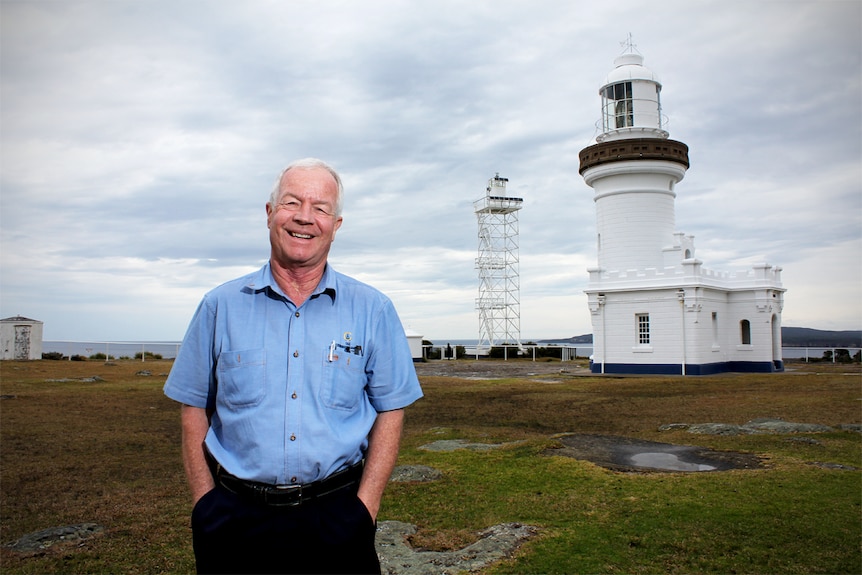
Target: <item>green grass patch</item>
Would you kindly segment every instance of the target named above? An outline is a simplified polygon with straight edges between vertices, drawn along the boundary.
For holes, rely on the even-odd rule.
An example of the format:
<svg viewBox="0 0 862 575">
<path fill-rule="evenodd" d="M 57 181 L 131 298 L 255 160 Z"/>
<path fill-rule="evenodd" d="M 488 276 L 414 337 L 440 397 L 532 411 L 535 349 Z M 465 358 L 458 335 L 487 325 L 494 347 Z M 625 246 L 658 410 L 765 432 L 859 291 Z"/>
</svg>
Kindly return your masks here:
<svg viewBox="0 0 862 575">
<path fill-rule="evenodd" d="M 476 532 L 499 523 L 518 522 L 540 527 L 540 533 L 508 560 L 485 569 L 485 573 L 849 573 L 862 572 L 862 440 L 856 431 L 796 435 L 696 436 L 683 431 L 659 432 L 658 426 L 668 423 L 743 423 L 755 417 L 779 417 L 788 421 L 827 424 L 860 423 L 860 374 L 816 366 L 820 373 L 726 375 L 703 378 L 616 378 L 557 376 L 533 379 L 468 380 L 439 377 L 421 378 L 427 397 L 408 410 L 400 464 L 426 464 L 444 472 L 441 481 L 390 485 L 379 519 L 405 521 L 419 526 L 411 542 L 424 549 L 457 549 L 475 540 Z M 2 550 L 2 573 L 188 573 L 194 570 L 189 523 L 190 503 L 180 459 L 179 408 L 161 392 L 170 361 L 146 362 L 154 377 L 137 376 L 141 362 L 34 362 L 0 362 L 0 394 L 14 397 L 0 401 L 0 539 L 5 545 L 30 532 L 73 523 L 96 522 L 106 527 L 104 534 L 80 544 L 64 545 L 28 555 Z M 611 434 L 758 454 L 766 464 L 761 469 L 703 473 L 619 473 L 582 461 L 546 454 L 556 443 L 552 435 L 564 432 Z M 419 447 L 441 439 L 514 444 L 492 451 L 431 452 Z M 846 469 L 818 467 L 816 463 L 840 464 Z M 103 381 L 83 382 L 77 379 L 96 375 Z"/>
</svg>

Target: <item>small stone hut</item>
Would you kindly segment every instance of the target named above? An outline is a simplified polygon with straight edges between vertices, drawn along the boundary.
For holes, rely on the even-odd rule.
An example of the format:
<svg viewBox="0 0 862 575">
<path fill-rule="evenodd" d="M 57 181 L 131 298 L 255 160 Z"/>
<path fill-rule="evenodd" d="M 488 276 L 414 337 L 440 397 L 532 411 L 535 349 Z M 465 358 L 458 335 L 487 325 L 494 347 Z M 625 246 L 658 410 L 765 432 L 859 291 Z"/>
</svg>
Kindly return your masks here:
<svg viewBox="0 0 862 575">
<path fill-rule="evenodd" d="M 21 316 L 15 316 L 0 320 L 0 360 L 14 359 L 19 360 L 26 360 L 41 359 L 42 354 L 43 322 Z"/>
</svg>

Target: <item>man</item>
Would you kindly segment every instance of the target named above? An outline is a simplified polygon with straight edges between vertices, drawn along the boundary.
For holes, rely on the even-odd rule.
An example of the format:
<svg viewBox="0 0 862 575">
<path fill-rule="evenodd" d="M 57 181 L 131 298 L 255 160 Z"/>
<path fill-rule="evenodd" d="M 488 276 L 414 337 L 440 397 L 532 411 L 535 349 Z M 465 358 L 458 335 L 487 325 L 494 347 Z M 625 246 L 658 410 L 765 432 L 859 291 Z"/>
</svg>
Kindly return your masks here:
<svg viewBox="0 0 862 575">
<path fill-rule="evenodd" d="M 402 325 L 390 300 L 377 290 L 333 270 L 326 262 L 331 244 L 342 223 L 342 183 L 336 171 L 318 159 L 296 161 L 283 171 L 266 207 L 271 249 L 270 261 L 258 271 L 218 287 L 204 297 L 193 318 L 165 386 L 166 395 L 181 403 L 183 461 L 195 505 L 192 514 L 193 541 L 198 573 L 380 573 L 380 567 L 374 546 L 375 525 L 381 498 L 398 455 L 404 408 L 422 396 Z"/>
</svg>

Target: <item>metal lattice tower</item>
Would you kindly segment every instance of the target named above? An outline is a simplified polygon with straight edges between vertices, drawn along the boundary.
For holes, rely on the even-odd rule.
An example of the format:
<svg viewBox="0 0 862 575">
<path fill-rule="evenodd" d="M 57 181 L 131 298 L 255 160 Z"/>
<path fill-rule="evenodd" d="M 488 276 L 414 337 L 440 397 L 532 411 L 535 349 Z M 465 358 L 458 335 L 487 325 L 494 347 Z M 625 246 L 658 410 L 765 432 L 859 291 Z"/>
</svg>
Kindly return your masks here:
<svg viewBox="0 0 862 575">
<path fill-rule="evenodd" d="M 488 183 L 485 196 L 474 202 L 474 211 L 478 220 L 478 255 L 476 262 L 480 282 L 476 308 L 479 312 L 479 349 L 488 349 L 493 346 L 505 343 L 521 346 L 520 335 L 518 215 L 524 199 L 506 196 L 506 184 L 509 180 L 496 174 Z"/>
</svg>

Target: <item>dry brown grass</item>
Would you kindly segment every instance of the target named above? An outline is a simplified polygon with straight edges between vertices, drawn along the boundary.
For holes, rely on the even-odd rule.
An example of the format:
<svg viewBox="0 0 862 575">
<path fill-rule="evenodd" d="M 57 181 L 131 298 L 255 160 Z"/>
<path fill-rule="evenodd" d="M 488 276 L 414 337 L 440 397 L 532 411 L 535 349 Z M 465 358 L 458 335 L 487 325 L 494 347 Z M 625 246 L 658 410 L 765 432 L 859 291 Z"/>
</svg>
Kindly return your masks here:
<svg viewBox="0 0 862 575">
<path fill-rule="evenodd" d="M 741 424 L 758 417 L 775 417 L 794 422 L 834 425 L 861 422 L 862 373 L 858 364 L 847 366 L 824 364 L 793 364 L 792 371 L 782 374 L 728 374 L 704 377 L 643 377 L 575 376 L 566 373 L 505 380 L 473 380 L 442 377 L 422 377 L 426 398 L 409 409 L 408 428 L 419 432 L 433 426 L 495 430 L 503 439 L 521 435 L 545 435 L 563 432 L 586 432 L 636 436 L 647 439 L 656 438 L 658 426 L 669 423 L 698 423 L 715 422 Z"/>
<path fill-rule="evenodd" d="M 79 362 L 55 361 L 20 362 L 0 361 L 0 392 L 9 397 L 0 403 L 0 526 L 0 539 L 5 545 L 29 532 L 74 523 L 93 522 L 106 526 L 106 534 L 81 546 L 96 554 L 121 554 L 130 558 L 127 573 L 180 572 L 194 570 L 189 560 L 188 532 L 178 518 L 188 500 L 179 451 L 180 426 L 178 406 L 160 393 L 171 361 L 140 362 L 122 361 L 110 366 L 98 361 Z M 74 561 L 81 548 L 59 547 L 45 554 L 51 561 L 38 565 L 68 565 L 65 572 L 75 572 Z M 17 572 L 33 562 L 4 550 L 3 571 Z M 62 379 L 78 380 L 95 375 L 104 380 L 92 383 L 47 381 Z M 135 376 L 139 370 L 150 370 L 153 376 Z"/>
<path fill-rule="evenodd" d="M 180 456 L 179 410 L 176 404 L 163 396 L 161 389 L 172 362 L 168 361 L 119 361 L 110 366 L 101 362 L 34 361 L 28 362 L 4 361 L 0 363 L 0 394 L 11 397 L 0 400 L 0 542 L 7 544 L 29 532 L 74 523 L 95 522 L 107 527 L 104 535 L 77 546 L 60 546 L 29 557 L 2 550 L 3 573 L 83 572 L 181 573 L 194 571 L 188 523 L 189 503 Z M 683 441 L 682 432 L 660 433 L 656 429 L 664 423 L 743 422 L 756 417 L 778 417 L 790 421 L 835 425 L 862 421 L 859 366 L 793 365 L 795 371 L 782 374 L 729 374 L 711 377 L 594 377 L 561 373 L 490 380 L 421 376 L 426 397 L 408 410 L 404 444 L 408 457 L 421 458 L 415 448 L 429 439 L 431 428 L 446 428 L 453 437 L 502 441 L 526 438 L 540 441 L 560 432 L 608 433 L 666 441 Z M 468 531 L 452 528 L 444 537 L 468 540 Z M 393 489 L 391 509 L 397 511 L 398 489 Z M 94 375 L 102 379 L 88 384 L 79 380 Z M 141 369 L 152 371 L 152 376 L 135 375 Z M 432 535 L 425 545 L 438 546 Z M 500 365 L 500 374 L 505 375 L 508 366 Z M 721 438 L 710 442 L 721 447 Z"/>
</svg>

